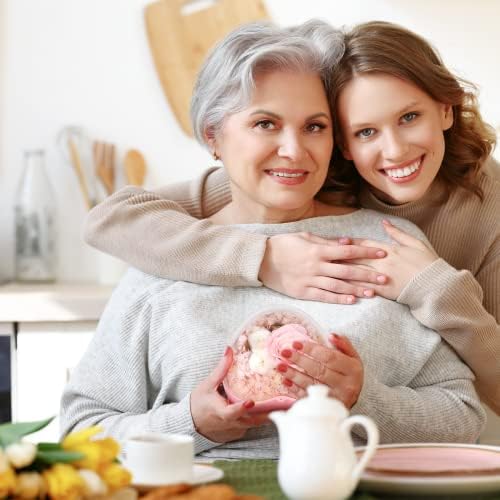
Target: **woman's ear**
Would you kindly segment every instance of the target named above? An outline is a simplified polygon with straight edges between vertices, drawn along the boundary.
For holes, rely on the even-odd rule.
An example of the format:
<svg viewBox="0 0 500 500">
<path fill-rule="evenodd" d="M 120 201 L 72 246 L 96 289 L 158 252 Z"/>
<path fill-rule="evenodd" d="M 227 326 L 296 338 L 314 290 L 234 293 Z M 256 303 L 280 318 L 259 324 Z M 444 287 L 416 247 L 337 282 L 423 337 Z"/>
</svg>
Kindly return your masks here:
<svg viewBox="0 0 500 500">
<path fill-rule="evenodd" d="M 216 137 L 213 128 L 207 128 L 204 132 L 204 138 L 209 150 L 214 158 L 217 156 L 216 145 Z"/>
<path fill-rule="evenodd" d="M 443 104 L 442 115 L 442 127 L 443 131 L 450 129 L 453 124 L 454 119 L 453 114 L 453 107 L 449 104 Z"/>
</svg>

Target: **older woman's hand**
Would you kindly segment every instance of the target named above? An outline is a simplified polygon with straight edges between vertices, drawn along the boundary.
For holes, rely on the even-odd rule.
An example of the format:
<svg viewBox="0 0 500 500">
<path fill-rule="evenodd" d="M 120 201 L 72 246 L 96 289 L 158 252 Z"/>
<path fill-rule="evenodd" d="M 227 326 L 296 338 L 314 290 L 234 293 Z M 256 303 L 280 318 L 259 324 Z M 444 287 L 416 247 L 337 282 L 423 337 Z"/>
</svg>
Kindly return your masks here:
<svg viewBox="0 0 500 500">
<path fill-rule="evenodd" d="M 296 394 L 299 398 L 305 396 L 307 386 L 320 383 L 330 387 L 330 395 L 340 400 L 349 409 L 356 403 L 363 384 L 363 366 L 361 358 L 347 337 L 331 334 L 329 339 L 336 349 L 333 349 L 315 342 L 293 342 L 293 348 L 281 350 L 281 360 L 276 369 L 284 375 L 283 383 L 288 387 L 296 389 Z"/>
<path fill-rule="evenodd" d="M 268 422 L 267 414 L 249 415 L 248 412 L 255 404 L 252 400 L 231 404 L 217 391 L 233 362 L 233 350 L 228 346 L 223 357 L 211 374 L 192 391 L 190 401 L 192 419 L 197 432 L 212 441 L 222 443 L 239 439 L 244 435 L 249 428 L 258 426 Z"/>
<path fill-rule="evenodd" d="M 381 259 L 387 254 L 383 249 L 369 246 L 352 245 L 350 238 L 342 238 L 338 240 L 330 240 L 308 233 L 294 233 L 273 236 L 267 240 L 267 245 L 258 277 L 266 287 L 295 298 L 333 303 L 353 304 L 357 297 L 369 298 L 375 295 L 373 288 L 370 284 L 384 284 L 387 280 L 386 276 L 375 270 L 349 265 L 352 259 Z"/>
</svg>

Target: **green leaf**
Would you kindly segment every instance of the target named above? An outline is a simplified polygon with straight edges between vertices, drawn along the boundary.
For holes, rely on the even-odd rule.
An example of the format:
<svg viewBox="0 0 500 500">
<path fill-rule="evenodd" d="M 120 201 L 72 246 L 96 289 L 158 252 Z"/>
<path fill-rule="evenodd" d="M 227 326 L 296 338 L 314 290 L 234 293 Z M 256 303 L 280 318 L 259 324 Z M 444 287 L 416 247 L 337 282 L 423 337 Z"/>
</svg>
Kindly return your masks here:
<svg viewBox="0 0 500 500">
<path fill-rule="evenodd" d="M 70 463 L 85 458 L 85 454 L 78 452 L 73 452 L 61 450 L 53 450 L 43 451 L 37 450 L 36 461 L 41 462 L 46 464 L 63 463 Z"/>
<path fill-rule="evenodd" d="M 31 422 L 9 423 L 0 425 L 0 446 L 5 447 L 13 443 L 20 441 L 23 436 L 33 433 L 47 426 L 55 417 L 52 417 L 46 420 Z"/>
<path fill-rule="evenodd" d="M 40 442 L 42 443 L 38 443 L 37 447 L 39 451 L 48 451 L 59 450 L 63 450 L 63 449 L 60 443 L 56 443 Z"/>
</svg>

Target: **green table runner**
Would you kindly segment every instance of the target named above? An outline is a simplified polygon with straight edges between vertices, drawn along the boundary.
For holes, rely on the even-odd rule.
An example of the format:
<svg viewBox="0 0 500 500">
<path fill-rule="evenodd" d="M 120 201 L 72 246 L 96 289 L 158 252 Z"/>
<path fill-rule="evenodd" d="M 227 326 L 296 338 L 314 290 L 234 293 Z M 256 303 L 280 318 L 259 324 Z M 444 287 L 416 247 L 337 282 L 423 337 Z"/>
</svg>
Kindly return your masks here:
<svg viewBox="0 0 500 500">
<path fill-rule="evenodd" d="M 260 495 L 269 500 L 287 500 L 279 486 L 277 479 L 277 461 L 271 460 L 243 460 L 235 461 L 217 460 L 212 464 L 224 471 L 224 477 L 221 481 L 234 487 L 239 494 L 248 493 Z M 434 499 L 439 500 L 500 500 L 500 492 L 486 495 L 444 496 L 430 496 L 426 495 L 424 500 L 430 500 Z M 404 496 L 398 496 L 375 493 L 355 492 L 350 500 L 408 500 L 408 495 Z M 414 496 L 415 500 L 424 497 Z"/>
</svg>

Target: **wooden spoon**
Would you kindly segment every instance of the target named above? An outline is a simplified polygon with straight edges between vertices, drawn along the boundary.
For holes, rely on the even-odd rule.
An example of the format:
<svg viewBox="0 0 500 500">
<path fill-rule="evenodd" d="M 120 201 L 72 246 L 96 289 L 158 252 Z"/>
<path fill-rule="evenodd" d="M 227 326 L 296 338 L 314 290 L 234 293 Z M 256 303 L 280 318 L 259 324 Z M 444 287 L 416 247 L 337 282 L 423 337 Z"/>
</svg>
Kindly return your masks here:
<svg viewBox="0 0 500 500">
<path fill-rule="evenodd" d="M 115 148 L 113 144 L 97 141 L 95 141 L 93 147 L 94 159 L 96 176 L 100 179 L 106 191 L 107 195 L 111 195 L 114 191 L 115 183 L 114 160 L 115 154 Z"/>
<path fill-rule="evenodd" d="M 124 159 L 124 165 L 127 182 L 130 185 L 143 186 L 144 180 L 146 173 L 146 164 L 145 160 L 143 156 L 138 150 L 132 149 L 127 152 Z"/>
</svg>

